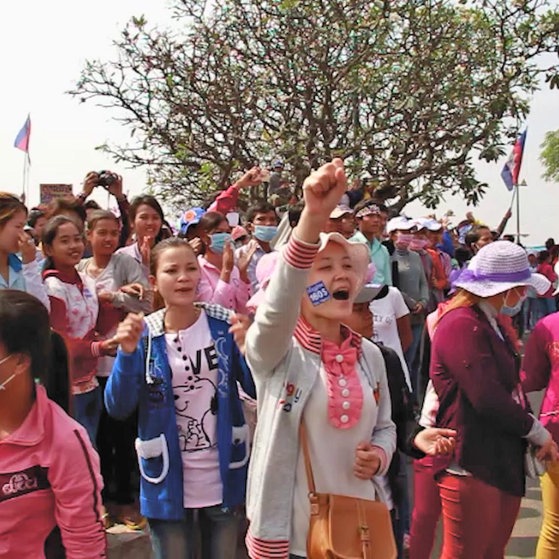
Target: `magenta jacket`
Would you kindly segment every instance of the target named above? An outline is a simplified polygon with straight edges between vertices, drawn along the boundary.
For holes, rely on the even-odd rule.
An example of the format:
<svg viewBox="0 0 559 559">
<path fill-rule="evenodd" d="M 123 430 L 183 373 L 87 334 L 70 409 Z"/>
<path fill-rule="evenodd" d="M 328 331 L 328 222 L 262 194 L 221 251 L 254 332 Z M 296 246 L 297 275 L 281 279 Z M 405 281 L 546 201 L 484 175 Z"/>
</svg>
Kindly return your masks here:
<svg viewBox="0 0 559 559">
<path fill-rule="evenodd" d="M 67 559 L 98 559 L 107 557 L 105 531 L 101 519 L 101 480 L 98 457 L 92 447 L 85 429 L 72 419 L 56 404 L 49 400 L 43 387 L 37 385 L 37 398 L 29 414 L 20 427 L 6 439 L 0 440 L 0 558 L 5 559 L 40 559 L 45 557 L 44 550 L 45 540 L 56 525 L 60 528 Z"/>
<path fill-rule="evenodd" d="M 518 388 L 519 360 L 512 343 L 507 343 L 498 336 L 481 310 L 477 306 L 452 310 L 442 317 L 435 332 L 432 346 L 430 375 L 440 402 L 436 426 L 457 429 L 455 454 L 449 458 L 438 458 L 436 472 L 441 472 L 453 462 L 470 472 L 474 477 L 511 495 L 522 496 L 525 490 L 524 457 L 526 442 L 523 438 L 529 433 L 534 421 L 527 411 L 513 399 L 512 393 Z"/>
<path fill-rule="evenodd" d="M 523 361 L 522 384 L 526 392 L 538 391 L 545 389 L 545 394 L 541 405 L 540 421 L 551 433 L 555 441 L 559 443 L 559 313 L 553 313 L 539 320 L 527 341 Z"/>
</svg>

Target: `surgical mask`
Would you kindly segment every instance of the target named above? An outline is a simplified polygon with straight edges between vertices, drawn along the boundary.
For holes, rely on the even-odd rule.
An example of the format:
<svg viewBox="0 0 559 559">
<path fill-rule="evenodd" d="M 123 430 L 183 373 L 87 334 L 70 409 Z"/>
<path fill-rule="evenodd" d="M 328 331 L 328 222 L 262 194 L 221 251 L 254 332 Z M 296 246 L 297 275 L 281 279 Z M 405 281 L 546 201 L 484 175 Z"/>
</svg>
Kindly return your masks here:
<svg viewBox="0 0 559 559">
<path fill-rule="evenodd" d="M 500 313 L 512 317 L 516 316 L 520 311 L 522 307 L 523 303 L 527 296 L 522 296 L 517 303 L 513 306 L 507 305 L 506 301 L 510 293 L 509 291 L 506 296 L 502 305 Z"/>
<path fill-rule="evenodd" d="M 254 237 L 260 241 L 268 243 L 272 241 L 276 235 L 278 230 L 277 226 L 267 226 L 257 225 L 254 229 Z"/>
<path fill-rule="evenodd" d="M 213 252 L 221 254 L 223 253 L 225 245 L 230 242 L 231 238 L 231 234 L 222 232 L 223 233 L 215 233 L 210 235 L 211 242 L 210 244 L 210 248 Z"/>
<path fill-rule="evenodd" d="M 425 239 L 418 239 L 414 238 L 410 243 L 409 248 L 412 250 L 416 251 L 424 249 L 428 244 L 428 241 Z"/>
<path fill-rule="evenodd" d="M 5 390 L 6 390 L 6 385 L 17 376 L 18 373 L 14 373 L 4 381 L 0 384 L 0 391 Z M 0 360 L 0 365 L 6 362 L 11 356 L 11 354 Z"/>
<path fill-rule="evenodd" d="M 409 234 L 402 233 L 398 233 L 395 242 L 396 247 L 399 248 L 408 248 L 410 244 L 411 243 L 412 243 L 414 239 L 413 235 Z"/>
</svg>

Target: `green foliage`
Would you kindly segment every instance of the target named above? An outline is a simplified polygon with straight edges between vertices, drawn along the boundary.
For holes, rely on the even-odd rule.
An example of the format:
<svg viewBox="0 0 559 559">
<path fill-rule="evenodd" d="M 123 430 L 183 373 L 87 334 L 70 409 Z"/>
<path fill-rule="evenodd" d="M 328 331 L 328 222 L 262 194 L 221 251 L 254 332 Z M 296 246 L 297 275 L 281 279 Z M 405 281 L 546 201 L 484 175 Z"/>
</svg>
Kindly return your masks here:
<svg viewBox="0 0 559 559">
<path fill-rule="evenodd" d="M 543 177 L 546 181 L 555 182 L 559 182 L 559 130 L 547 132 L 544 141 L 541 146 L 542 152 L 541 150 L 540 159 L 544 166 L 545 170 Z"/>
<path fill-rule="evenodd" d="M 399 209 L 416 198 L 434 208 L 446 193 L 460 193 L 474 205 L 488 186 L 475 180 L 472 157 L 495 161 L 502 156 L 528 111 L 530 98 L 544 76 L 552 87 L 558 84 L 557 64 L 541 69 L 536 60 L 543 53 L 556 53 L 559 46 L 559 13 L 543 0 L 462 0 L 458 3 L 445 0 L 217 0 L 208 4 L 197 0 L 175 0 L 172 10 L 177 22 L 176 30 L 151 29 L 143 17 L 132 19 L 117 42 L 119 60 L 87 62 L 72 94 L 110 108 L 132 135 L 129 145 L 104 147 L 118 161 L 148 166 L 162 196 L 179 204 L 198 202 L 229 183 L 237 171 L 279 157 L 285 160 L 296 184 L 300 185 L 310 170 L 333 156 L 343 155 L 355 176 L 366 174 L 379 182 L 375 194 Z"/>
</svg>

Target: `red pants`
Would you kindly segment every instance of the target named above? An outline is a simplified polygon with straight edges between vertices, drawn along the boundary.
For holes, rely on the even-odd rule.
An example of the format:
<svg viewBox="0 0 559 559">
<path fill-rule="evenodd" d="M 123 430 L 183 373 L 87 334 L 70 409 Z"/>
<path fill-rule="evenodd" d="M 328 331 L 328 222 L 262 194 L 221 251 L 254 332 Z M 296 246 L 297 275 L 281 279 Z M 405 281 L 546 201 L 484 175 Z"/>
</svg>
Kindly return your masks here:
<svg viewBox="0 0 559 559">
<path fill-rule="evenodd" d="M 514 526 L 520 506 L 521 498 L 510 495 L 479 480 L 472 477 L 445 474 L 438 480 L 442 506 L 444 535 L 441 559 L 503 559 L 506 547 Z"/>
<path fill-rule="evenodd" d="M 409 555 L 410 559 L 430 559 L 434 543 L 436 529 L 441 513 L 441 503 L 438 486 L 434 477 L 432 457 L 427 456 L 420 460 L 414 460 L 413 466 L 414 470 L 414 503 L 410 534 L 410 546 Z"/>
</svg>

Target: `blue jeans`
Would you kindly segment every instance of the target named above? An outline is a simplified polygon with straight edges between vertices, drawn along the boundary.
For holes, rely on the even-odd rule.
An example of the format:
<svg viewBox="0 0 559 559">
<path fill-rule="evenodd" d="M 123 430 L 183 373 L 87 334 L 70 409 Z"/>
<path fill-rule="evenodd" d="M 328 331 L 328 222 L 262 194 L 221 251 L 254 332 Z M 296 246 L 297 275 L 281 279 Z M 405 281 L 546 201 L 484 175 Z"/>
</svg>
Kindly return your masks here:
<svg viewBox="0 0 559 559">
<path fill-rule="evenodd" d="M 80 423 L 85 428 L 94 447 L 96 446 L 96 440 L 102 408 L 102 396 L 100 387 L 97 387 L 93 390 L 83 394 L 77 394 L 73 396 L 73 411 L 74 419 Z"/>
<path fill-rule="evenodd" d="M 153 519 L 148 519 L 151 533 L 151 538 L 155 559 L 194 559 L 198 557 L 197 550 L 201 547 L 201 559 L 235 559 L 237 551 L 238 530 L 240 518 L 239 514 L 231 511 L 223 511 L 220 505 L 198 509 L 185 509 L 185 515 L 182 520 L 176 521 Z"/>
<path fill-rule="evenodd" d="M 412 342 L 406 351 L 404 355 L 410 376 L 414 393 L 419 395 L 420 391 L 426 388 L 424 387 L 420 387 L 419 374 L 419 359 L 418 352 L 422 338 L 424 323 L 419 324 L 414 324 L 411 326 L 412 332 Z"/>
<path fill-rule="evenodd" d="M 544 297 L 540 299 L 542 302 L 542 306 L 544 314 L 543 316 L 547 316 L 549 314 L 555 313 L 557 309 L 555 299 L 554 297 Z"/>
<path fill-rule="evenodd" d="M 528 297 L 523 303 L 522 309 L 524 324 L 525 331 L 530 331 L 534 328 L 535 324 L 536 308 L 535 298 Z"/>
<path fill-rule="evenodd" d="M 408 474 L 407 457 L 397 449 L 400 454 L 400 468 L 396 480 L 396 485 L 397 489 L 393 497 L 395 508 L 393 518 L 393 528 L 398 551 L 398 558 L 400 559 L 403 555 L 403 547 L 404 535 L 410 532 L 411 511 L 408 484 Z"/>
</svg>

